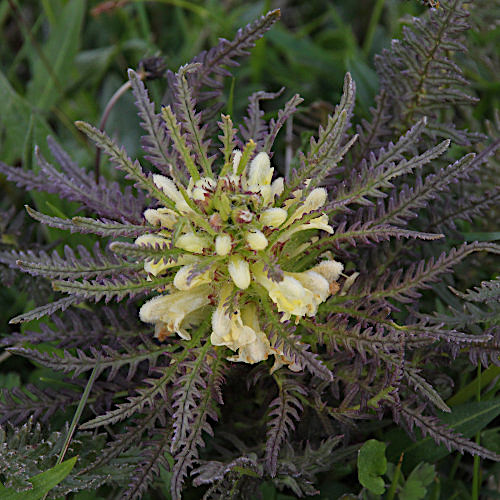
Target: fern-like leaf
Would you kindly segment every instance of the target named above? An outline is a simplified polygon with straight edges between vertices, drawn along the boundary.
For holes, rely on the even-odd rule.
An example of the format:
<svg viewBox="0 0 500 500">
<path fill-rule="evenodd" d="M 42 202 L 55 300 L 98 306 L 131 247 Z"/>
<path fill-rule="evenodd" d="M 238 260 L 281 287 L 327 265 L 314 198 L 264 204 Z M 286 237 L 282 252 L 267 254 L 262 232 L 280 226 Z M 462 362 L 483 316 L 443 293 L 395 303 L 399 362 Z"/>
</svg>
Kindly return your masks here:
<svg viewBox="0 0 500 500">
<path fill-rule="evenodd" d="M 172 276 L 148 280 L 147 277 L 139 278 L 140 277 L 130 278 L 123 276 L 112 278 L 108 278 L 90 281 L 86 280 L 79 281 L 57 280 L 53 281 L 52 285 L 54 290 L 74 295 L 83 299 L 97 302 L 104 299 L 107 304 L 112 298 L 118 301 L 122 300 L 126 297 L 132 297 L 147 291 L 151 291 L 160 288 L 173 280 Z"/>
<path fill-rule="evenodd" d="M 75 125 L 84 133 L 102 150 L 107 154 L 115 165 L 126 173 L 126 177 L 134 181 L 138 187 L 142 188 L 148 192 L 166 207 L 175 208 L 172 201 L 167 197 L 163 191 L 156 186 L 151 177 L 146 176 L 137 160 L 134 162 L 130 159 L 124 149 L 118 146 L 107 134 L 87 123 L 78 120 Z"/>
<path fill-rule="evenodd" d="M 175 463 L 172 469 L 171 492 L 173 500 L 179 500 L 181 497 L 181 492 L 184 479 L 188 471 L 193 465 L 198 456 L 198 448 L 205 446 L 202 436 L 203 431 L 213 436 L 213 431 L 208 421 L 208 417 L 215 421 L 219 418 L 218 417 L 215 406 L 215 402 L 222 403 L 219 399 L 220 387 L 223 381 L 223 365 L 221 357 L 217 357 L 211 365 L 211 373 L 207 381 L 206 388 L 201 391 L 199 402 L 197 406 L 192 410 L 193 418 L 187 434 L 174 456 Z"/>
<path fill-rule="evenodd" d="M 266 468 L 272 478 L 276 476 L 278 455 L 283 442 L 289 434 L 295 427 L 294 420 L 298 421 L 303 408 L 297 396 L 300 395 L 305 397 L 307 394 L 306 388 L 290 378 L 278 377 L 275 376 L 279 391 L 278 396 L 269 404 L 270 410 L 268 416 L 270 420 L 268 424 L 265 457 Z"/>
</svg>

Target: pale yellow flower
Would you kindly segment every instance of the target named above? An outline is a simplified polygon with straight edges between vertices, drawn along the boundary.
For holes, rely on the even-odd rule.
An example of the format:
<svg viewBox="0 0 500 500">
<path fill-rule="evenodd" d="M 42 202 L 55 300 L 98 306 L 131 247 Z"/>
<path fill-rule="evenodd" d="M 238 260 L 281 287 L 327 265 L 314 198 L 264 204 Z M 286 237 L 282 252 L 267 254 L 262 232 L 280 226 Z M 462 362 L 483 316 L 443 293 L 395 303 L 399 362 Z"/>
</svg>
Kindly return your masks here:
<svg viewBox="0 0 500 500">
<path fill-rule="evenodd" d="M 175 244 L 176 247 L 193 253 L 199 254 L 203 253 L 204 249 L 210 246 L 210 242 L 208 238 L 197 234 L 192 232 L 180 235 Z"/>
<path fill-rule="evenodd" d="M 285 231 L 281 234 L 277 241 L 282 243 L 290 239 L 292 235 L 298 232 L 306 230 L 317 229 L 333 234 L 334 230 L 328 223 L 328 216 L 324 214 L 320 216 L 312 219 L 302 224 L 300 224 Z"/>
<path fill-rule="evenodd" d="M 177 289 L 182 290 L 188 290 L 203 284 L 210 283 L 213 278 L 213 271 L 212 267 L 202 273 L 193 275 L 193 272 L 196 271 L 197 266 L 193 264 L 182 266 L 177 272 L 174 279 L 174 285 Z"/>
<path fill-rule="evenodd" d="M 229 285 L 225 285 L 221 292 L 218 305 L 212 315 L 212 327 L 211 342 L 213 345 L 226 346 L 235 351 L 244 346 L 254 341 L 256 337 L 255 331 L 249 325 L 244 325 L 241 317 L 241 313 L 239 309 L 233 310 L 228 310 L 228 304 L 226 303 L 231 293 L 232 287 Z"/>
<path fill-rule="evenodd" d="M 270 208 L 262 212 L 259 218 L 260 222 L 265 226 L 274 228 L 278 228 L 286 220 L 287 216 L 287 211 L 281 208 L 276 207 Z"/>
<path fill-rule="evenodd" d="M 229 254 L 231 250 L 232 242 L 231 236 L 227 234 L 223 234 L 217 236 L 215 240 L 215 247 L 216 253 L 220 256 L 225 256 Z"/>
<path fill-rule="evenodd" d="M 211 192 L 215 191 L 216 186 L 216 182 L 212 179 L 208 177 L 203 177 L 196 181 L 192 189 L 188 190 L 189 195 L 193 200 L 200 201 L 205 201 L 207 196 L 210 196 Z"/>
<path fill-rule="evenodd" d="M 274 169 L 270 165 L 270 160 L 268 154 L 263 152 L 257 154 L 250 164 L 247 180 L 249 186 L 265 186 L 270 185 Z"/>
<path fill-rule="evenodd" d="M 152 234 L 144 234 L 135 239 L 135 244 L 142 246 L 147 246 L 154 247 L 165 248 L 169 245 L 170 240 L 160 235 Z"/>
<path fill-rule="evenodd" d="M 242 153 L 241 151 L 236 149 L 236 150 L 233 151 L 233 174 L 236 176 L 240 161 L 242 157 Z"/>
<path fill-rule="evenodd" d="M 245 289 L 249 286 L 251 281 L 251 277 L 249 267 L 249 263 L 243 258 L 239 256 L 235 255 L 229 259 L 228 266 L 228 270 L 231 277 L 234 283 L 237 287 L 241 289 Z"/>
<path fill-rule="evenodd" d="M 330 286 L 328 282 L 322 275 L 311 270 L 299 273 L 285 272 L 282 281 L 274 281 L 269 278 L 264 270 L 262 264 L 257 264 L 253 269 L 253 273 L 257 282 L 266 288 L 270 297 L 277 306 L 279 311 L 284 313 L 281 320 L 286 321 L 293 315 L 297 316 L 296 321 L 301 317 L 306 316 L 315 316 L 318 306 L 327 299 L 330 293 Z"/>
<path fill-rule="evenodd" d="M 299 220 L 305 215 L 322 207 L 326 201 L 327 197 L 326 189 L 322 188 L 314 188 L 311 192 L 306 198 L 304 202 L 297 207 L 289 219 L 285 223 L 282 227 L 287 227 L 297 220 Z"/>
<path fill-rule="evenodd" d="M 257 230 L 253 230 L 245 233 L 245 238 L 249 247 L 253 250 L 257 251 L 265 249 L 268 245 L 268 241 L 265 235 L 261 231 Z"/>
<path fill-rule="evenodd" d="M 193 262 L 193 257 L 188 255 L 183 255 L 176 259 L 170 258 L 161 258 L 156 262 L 151 259 L 146 259 L 144 266 L 145 271 L 155 276 L 160 274 L 173 267 L 175 267 Z M 170 240 L 159 235 L 141 235 L 135 240 L 135 244 L 142 246 L 149 246 L 154 247 L 158 246 L 161 248 L 166 248 L 170 241 Z"/>
<path fill-rule="evenodd" d="M 320 274 L 326 278 L 329 283 L 334 282 L 338 280 L 344 268 L 343 264 L 334 260 L 326 260 L 321 262 L 317 265 L 312 268 L 312 270 Z"/>
<path fill-rule="evenodd" d="M 312 317 L 316 314 L 318 306 L 327 299 L 330 294 L 329 289 L 329 282 L 320 274 L 312 270 L 298 273 L 284 273 L 289 276 L 290 276 L 300 282 L 300 283 L 306 290 L 310 291 L 313 295 L 312 301 L 306 306 L 308 310 L 307 315 Z"/>
<path fill-rule="evenodd" d="M 178 216 L 175 211 L 167 208 L 160 208 L 156 209 L 148 209 L 144 212 L 144 216 L 147 221 L 151 224 L 155 226 L 160 226 L 166 229 L 172 229 L 178 220 Z"/>
<path fill-rule="evenodd" d="M 279 196 L 283 193 L 284 189 L 284 181 L 283 177 L 279 177 L 273 181 L 271 185 L 271 189 L 272 197 Z"/>
<path fill-rule="evenodd" d="M 177 210 L 181 213 L 185 214 L 193 212 L 192 208 L 187 204 L 184 198 L 172 180 L 162 175 L 154 174 L 153 177 L 153 181 L 158 188 L 162 190 L 169 199 L 174 203 Z"/>
<path fill-rule="evenodd" d="M 175 332 L 183 339 L 189 340 L 191 337 L 185 326 L 185 322 L 192 313 L 209 304 L 209 297 L 210 287 L 207 285 L 201 285 L 190 290 L 174 292 L 166 295 L 161 295 L 147 301 L 141 308 L 139 314 L 141 320 L 147 323 L 160 323 L 160 328 L 155 335 L 163 341 L 168 334 Z"/>
<path fill-rule="evenodd" d="M 252 329 L 255 335 L 254 339 L 249 343 L 239 346 L 238 355 L 227 358 L 232 361 L 243 362 L 253 364 L 267 359 L 270 353 L 275 353 L 271 350 L 269 341 L 266 335 L 260 328 L 257 312 L 255 305 L 251 303 L 242 307 L 241 312 L 241 320 L 244 325 Z"/>
<path fill-rule="evenodd" d="M 273 179 L 274 170 L 267 152 L 259 152 L 251 158 L 256 144 L 249 140 L 243 153 L 234 149 L 223 168 L 223 176 L 191 178 L 185 188 L 163 175 L 153 175 L 153 182 L 172 201 L 171 206 L 145 210 L 144 216 L 158 234 L 143 235 L 136 239 L 136 244 L 165 250 L 165 256 L 155 264 L 152 258 L 145 259 L 144 270 L 153 275 L 170 272 L 174 282 L 161 289 L 164 294 L 145 302 L 140 311 L 141 320 L 155 324 L 155 335 L 161 340 L 175 332 L 183 338 L 190 339 L 189 329 L 211 313 L 211 344 L 230 348 L 235 354 L 228 359 L 235 362 L 256 363 L 275 355 L 274 370 L 286 364 L 293 371 L 303 369 L 285 354 L 282 346 L 272 347 L 266 334 L 260 327 L 256 287 L 263 286 L 283 321 L 316 315 L 321 304 L 340 289 L 337 281 L 344 266 L 331 255 L 322 257 L 328 259 L 303 272 L 294 272 L 291 268 L 292 259 L 307 251 L 311 244 L 318 240 L 318 231 L 334 233 L 326 215 L 319 212 L 328 199 L 325 188 L 313 188 L 306 197 L 302 189 L 295 190 L 285 201 L 280 198 L 284 191 L 284 178 Z M 308 237 L 292 238 L 299 231 L 317 230 Z M 268 277 L 266 264 L 271 267 L 270 275 L 282 281 L 275 281 Z M 174 257 L 169 256 L 172 244 L 175 248 Z"/>
</svg>

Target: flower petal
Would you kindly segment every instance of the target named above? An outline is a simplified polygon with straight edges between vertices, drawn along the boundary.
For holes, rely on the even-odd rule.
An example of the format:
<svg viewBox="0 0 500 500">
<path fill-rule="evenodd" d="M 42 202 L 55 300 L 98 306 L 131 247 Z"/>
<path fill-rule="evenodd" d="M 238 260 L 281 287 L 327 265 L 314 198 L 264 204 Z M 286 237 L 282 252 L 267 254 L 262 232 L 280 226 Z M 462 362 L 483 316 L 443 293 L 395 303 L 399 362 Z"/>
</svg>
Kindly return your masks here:
<svg viewBox="0 0 500 500">
<path fill-rule="evenodd" d="M 251 342 L 240 347 L 237 356 L 233 356 L 227 359 L 232 361 L 249 363 L 251 364 L 259 362 L 267 359 L 270 352 L 270 343 L 265 333 L 260 330 L 260 327 L 256 308 L 254 304 L 250 303 L 243 307 L 241 313 L 242 320 L 244 325 L 251 328 L 255 334 L 255 339 Z"/>
<path fill-rule="evenodd" d="M 201 254 L 205 248 L 209 247 L 210 245 L 208 238 L 199 235 L 195 233 L 191 232 L 192 233 L 181 234 L 175 243 L 175 247 L 194 253 Z"/>
<path fill-rule="evenodd" d="M 270 160 L 269 155 L 265 152 L 259 152 L 253 159 L 250 164 L 248 175 L 248 186 L 263 186 L 270 185 L 274 169 L 270 167 Z"/>
<path fill-rule="evenodd" d="M 268 245 L 268 241 L 266 237 L 262 232 L 257 230 L 253 230 L 246 233 L 245 238 L 249 247 L 253 250 L 257 251 L 265 249 Z"/>
<path fill-rule="evenodd" d="M 232 240 L 230 234 L 221 234 L 216 237 L 215 242 L 215 250 L 218 255 L 223 256 L 227 255 L 230 253 L 232 245 Z"/>
<path fill-rule="evenodd" d="M 193 212 L 192 208 L 188 205 L 172 180 L 165 176 L 158 174 L 153 174 L 153 181 L 157 187 L 163 191 L 166 195 L 175 205 L 177 210 L 182 213 L 188 213 Z"/>
<path fill-rule="evenodd" d="M 170 209 L 166 208 L 160 208 L 156 209 L 149 209 L 145 210 L 144 215 L 145 219 L 153 226 L 160 226 L 167 229 L 172 229 L 178 220 L 178 216 L 176 212 Z"/>
<path fill-rule="evenodd" d="M 212 316 L 212 326 L 211 343 L 214 345 L 224 345 L 235 351 L 241 347 L 255 340 L 256 335 L 253 329 L 249 326 L 243 325 L 241 314 L 239 308 L 228 312 L 227 305 L 227 301 L 233 288 L 232 285 L 225 285 L 221 291 L 218 305 Z"/>
<path fill-rule="evenodd" d="M 334 230 L 328 223 L 328 216 L 324 214 L 320 216 L 310 220 L 307 222 L 291 228 L 281 233 L 277 241 L 277 242 L 282 243 L 288 240 L 294 234 L 298 232 L 306 230 L 315 229 L 323 230 L 329 233 L 329 234 L 333 234 Z"/>
<path fill-rule="evenodd" d="M 186 317 L 209 303 L 209 295 L 211 290 L 209 285 L 202 285 L 191 290 L 175 292 L 167 295 L 161 295 L 147 301 L 141 308 L 139 312 L 140 319 L 144 322 L 149 323 L 158 323 L 169 332 L 176 332 L 182 339 L 190 340 L 190 335 L 181 325 Z"/>
<path fill-rule="evenodd" d="M 297 220 L 299 220 L 305 215 L 313 211 L 317 210 L 323 206 L 327 199 L 327 192 L 325 188 L 315 188 L 309 194 L 304 202 L 298 206 L 294 212 L 291 216 L 286 222 L 283 227 L 287 227 Z"/>
<path fill-rule="evenodd" d="M 191 265 L 186 265 L 179 269 L 176 274 L 174 280 L 174 285 L 177 289 L 182 290 L 188 290 L 203 284 L 212 282 L 213 268 L 211 267 L 202 273 L 196 274 L 196 270 L 200 266 L 195 264 L 189 264 Z"/>
<path fill-rule="evenodd" d="M 249 286 L 251 281 L 251 277 L 249 268 L 249 264 L 246 260 L 239 256 L 236 255 L 231 257 L 228 263 L 228 271 L 233 281 L 237 287 L 241 289 L 245 289 Z"/>
<path fill-rule="evenodd" d="M 280 226 L 287 218 L 287 211 L 282 208 L 274 207 L 275 208 L 270 208 L 262 212 L 259 218 L 260 222 L 265 226 L 276 228 Z"/>
<path fill-rule="evenodd" d="M 328 282 L 331 283 L 336 282 L 339 278 L 344 268 L 343 264 L 337 261 L 333 260 L 324 260 L 311 269 L 320 274 L 327 279 Z"/>
<path fill-rule="evenodd" d="M 313 292 L 305 289 L 299 281 L 290 275 L 290 273 L 285 273 L 283 280 L 279 282 L 271 280 L 264 271 L 262 264 L 257 264 L 253 270 L 253 274 L 257 282 L 266 288 L 271 299 L 277 306 L 278 311 L 285 313 L 281 321 L 288 320 L 292 314 L 298 316 L 304 316 L 308 311 L 308 305 L 314 302 Z"/>
</svg>

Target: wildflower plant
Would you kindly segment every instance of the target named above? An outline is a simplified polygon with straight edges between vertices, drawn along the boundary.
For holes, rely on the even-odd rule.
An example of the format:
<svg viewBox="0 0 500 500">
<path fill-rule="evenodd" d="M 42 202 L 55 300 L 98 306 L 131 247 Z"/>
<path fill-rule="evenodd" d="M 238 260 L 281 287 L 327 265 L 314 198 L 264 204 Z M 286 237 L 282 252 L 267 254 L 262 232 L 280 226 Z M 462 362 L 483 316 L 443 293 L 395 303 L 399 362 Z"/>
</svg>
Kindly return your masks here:
<svg viewBox="0 0 500 500">
<path fill-rule="evenodd" d="M 128 75 L 142 124 L 144 157 L 154 166 L 150 172 L 101 130 L 81 121 L 76 124 L 134 184 L 124 189 L 102 177 L 98 181 L 74 163 L 52 138 L 48 143 L 59 170 L 37 150 L 38 174 L 1 164 L 6 177 L 24 187 L 48 191 L 79 203 L 98 216 L 54 217 L 26 208 L 33 218 L 51 227 L 97 236 L 93 250 L 64 248 L 64 257 L 47 251 L 3 250 L 2 263 L 51 281 L 53 290 L 65 295 L 13 319 L 14 324 L 50 316 L 51 323 L 42 323 L 39 331 L 12 334 L 2 340 L 10 352 L 67 375 L 63 391 L 31 387 L 30 392 L 12 391 L 1 401 L 2 420 L 17 424 L 31 417 L 23 432 L 28 433 L 63 407 L 77 406 L 86 381 L 81 374 L 92 373 L 85 392 L 90 402 L 69 449 L 60 430 L 49 439 L 55 445 L 45 462 L 36 462 L 27 448 L 18 452 L 19 468 L 5 473 L 5 485 L 18 485 L 68 452 L 81 457 L 74 470 L 52 493 L 56 495 L 111 486 L 121 498 L 140 498 L 161 474 L 167 473 L 173 498 L 179 498 L 189 472 L 194 486 L 204 487 L 206 498 L 256 498 L 261 484 L 267 480 L 300 496 L 315 494 L 315 476 L 359 449 L 348 442 L 356 420 L 390 417 L 411 433 L 415 427 L 450 448 L 498 461 L 499 456 L 440 422 L 435 413 L 451 411 L 425 370 L 450 351 L 452 357 L 471 348 L 476 364 L 486 350 L 497 363 L 498 347 L 492 348 L 493 331 L 465 332 L 450 326 L 447 320 L 419 312 L 420 290 L 427 289 L 467 256 L 478 251 L 500 253 L 496 243 L 467 243 L 434 257 L 419 260 L 420 244 L 430 250 L 446 235 L 409 222 L 434 199 L 486 162 L 496 145 L 476 157 L 472 152 L 455 161 L 447 158 L 451 134 L 465 144 L 472 136 L 439 126 L 429 92 L 415 104 L 411 99 L 410 72 L 398 83 L 395 103 L 383 86 L 373 123 L 364 122 L 356 136 L 351 127 L 356 85 L 347 73 L 341 100 L 328 120 L 294 157 L 292 170 L 284 176 L 275 140 L 286 121 L 296 112 L 302 98 L 295 94 L 270 121 L 264 120 L 259 93 L 252 96 L 243 125 L 236 129 L 230 116 L 218 114 L 222 88 L 217 80 L 280 16 L 274 10 L 182 68 L 167 74 L 169 102 L 158 109 L 151 101 L 141 73 L 130 70 Z M 459 10 L 459 2 L 442 2 L 439 11 L 432 11 L 430 25 L 454 34 L 452 18 Z M 393 60 L 386 56 L 382 77 L 402 63 L 401 53 Z M 469 299 L 498 290 L 497 284 L 467 294 Z M 46 344 L 58 349 L 56 354 L 45 352 Z M 456 85 L 452 75 L 441 85 Z M 446 95 L 462 99 L 462 95 L 450 90 Z M 5 434 L 6 447 L 14 445 Z"/>
</svg>

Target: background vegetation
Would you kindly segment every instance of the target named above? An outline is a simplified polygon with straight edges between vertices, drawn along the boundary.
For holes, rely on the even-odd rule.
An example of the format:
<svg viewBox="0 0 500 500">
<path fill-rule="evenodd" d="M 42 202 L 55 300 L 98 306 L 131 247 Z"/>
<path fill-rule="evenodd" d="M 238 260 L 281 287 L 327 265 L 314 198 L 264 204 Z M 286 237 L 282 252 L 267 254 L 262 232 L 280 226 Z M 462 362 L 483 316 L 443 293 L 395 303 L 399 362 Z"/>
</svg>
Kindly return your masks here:
<svg viewBox="0 0 500 500">
<path fill-rule="evenodd" d="M 54 135 L 78 163 L 90 170 L 94 169 L 96 151 L 72 123 L 79 119 L 98 125 L 112 96 L 127 79 L 127 67 L 138 68 L 146 58 L 162 57 L 166 67 L 173 71 L 204 49 L 215 45 L 219 37 L 232 38 L 236 30 L 272 8 L 282 8 L 282 19 L 257 45 L 225 85 L 226 106 L 223 110 L 240 122 L 250 94 L 258 89 L 275 92 L 284 86 L 281 104 L 297 92 L 306 100 L 302 112 L 294 121 L 294 141 L 306 141 L 307 130 L 323 120 L 339 100 L 345 73 L 350 71 L 357 87 L 355 121 L 368 118 L 380 83 L 374 69 L 374 55 L 389 47 L 391 39 L 400 37 L 407 18 L 421 14 L 428 6 L 413 0 L 335 0 L 243 2 L 230 0 L 212 0 L 193 2 L 182 0 L 87 2 L 83 0 L 1 0 L 0 13 L 0 159 L 8 164 L 37 169 L 33 153 L 36 143 L 46 153 L 46 135 Z M 500 498 L 499 485 L 494 478 L 500 473 L 499 465 L 467 458 L 455 452 L 451 455 L 434 449 L 425 438 L 411 445 L 398 429 L 364 423 L 364 436 L 397 443 L 396 451 L 405 450 L 413 467 L 415 489 L 424 488 L 424 496 L 413 496 L 410 479 L 405 498 L 478 498 L 479 486 L 488 498 Z M 480 98 L 478 106 L 457 109 L 454 121 L 458 128 L 495 135 L 495 114 L 499 98 L 500 28 L 491 24 L 500 18 L 499 2 L 483 0 L 489 4 L 480 17 L 470 19 L 475 29 L 467 33 L 468 54 L 459 56 L 459 62 L 471 84 L 470 92 Z M 2 245 L 26 243 L 60 249 L 70 241 L 91 248 L 95 240 L 90 236 L 75 235 L 33 224 L 22 215 L 24 203 L 54 217 L 75 213 L 78 206 L 49 194 L 20 191 L 1 177 Z M 474 400 L 491 400 L 498 394 L 500 370 L 494 366 L 486 370 L 466 368 L 459 377 L 453 372 L 454 389 L 447 402 L 450 406 L 469 403 L 463 414 L 474 414 Z M 141 157 L 140 142 L 141 131 L 131 93 L 125 93 L 112 109 L 106 123 L 106 131 L 123 145 L 131 157 Z M 13 388 L 32 383 L 42 386 L 57 384 L 52 371 L 4 352 L 0 354 L 0 387 Z M 30 289 L 28 281 L 15 287 L 0 289 L 0 332 L 13 332 L 20 327 L 7 324 L 9 319 L 47 301 L 38 289 Z M 347 462 L 320 476 L 321 498 L 333 498 L 360 490 L 353 462 Z M 492 208 L 486 217 L 456 224 L 455 242 L 499 240 L 498 209 Z M 474 264 L 459 268 L 458 288 L 462 290 L 496 276 L 498 269 L 493 257 L 479 257 Z M 473 419 L 468 427 L 461 430 L 465 435 L 476 436 L 488 448 L 500 454 L 500 429 L 491 418 Z M 448 305 L 457 306 L 457 299 L 442 283 L 426 295 L 428 310 L 445 312 Z M 154 101 L 160 102 L 166 90 L 165 79 L 157 78 L 148 85 Z M 388 448 L 389 478 L 395 475 L 400 454 Z M 261 488 L 265 499 L 288 499 L 268 483 Z M 117 176 L 116 170 L 102 158 L 100 171 L 111 180 Z M 281 136 L 276 153 L 284 158 L 287 141 Z M 82 500 L 98 497 L 81 493 L 74 497 Z M 380 448 L 364 450 L 379 458 Z M 455 145 L 455 153 L 458 158 L 462 148 Z M 474 477 L 474 485 L 462 477 Z M 454 413 L 452 419 L 460 419 L 462 414 Z M 38 328 L 32 321 L 29 330 Z"/>
</svg>

